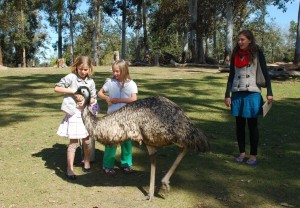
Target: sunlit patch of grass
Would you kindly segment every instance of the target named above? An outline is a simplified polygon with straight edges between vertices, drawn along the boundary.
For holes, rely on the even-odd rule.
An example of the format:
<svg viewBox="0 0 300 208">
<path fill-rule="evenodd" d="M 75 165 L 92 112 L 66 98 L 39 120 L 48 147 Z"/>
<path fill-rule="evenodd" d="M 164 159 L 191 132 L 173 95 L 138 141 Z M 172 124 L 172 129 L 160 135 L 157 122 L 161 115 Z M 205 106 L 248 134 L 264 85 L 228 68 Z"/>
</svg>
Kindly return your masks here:
<svg viewBox="0 0 300 208">
<path fill-rule="evenodd" d="M 260 141 L 258 158 L 259 164 L 254 168 L 232 162 L 238 152 L 236 143 L 234 119 L 230 114 L 230 109 L 224 105 L 224 92 L 228 74 L 194 68 L 144 67 L 131 67 L 131 76 L 137 82 L 139 90 L 138 99 L 158 95 L 166 96 L 180 106 L 191 119 L 209 138 L 211 150 L 204 154 L 188 152 L 170 180 L 171 192 L 166 194 L 159 188 L 161 179 L 171 165 L 180 150 L 173 145 L 159 150 L 157 156 L 156 193 L 153 203 L 134 200 L 148 192 L 150 173 L 149 157 L 145 147 L 135 144 L 133 148 L 134 167 L 138 171 L 132 175 L 125 175 L 118 171 L 117 177 L 108 177 L 101 172 L 104 146 L 96 143 L 96 161 L 92 165 L 93 173 L 85 175 L 81 172 L 80 160 L 80 150 L 76 151 L 75 171 L 78 175 L 78 180 L 71 182 L 66 180 L 64 176 L 66 165 L 66 151 L 68 140 L 56 136 L 56 130 L 64 115 L 60 110 L 62 96 L 53 92 L 54 84 L 71 70 L 67 69 L 46 68 L 42 69 L 12 69 L 1 71 L 0 78 L 1 85 L 0 92 L 0 131 L 1 135 L 0 146 L 0 177 L 1 181 L 0 192 L 0 207 L 141 207 L 211 207 L 216 208 L 221 207 L 282 207 L 282 203 L 289 206 L 300 207 L 300 179 L 299 121 L 300 103 L 300 81 L 295 79 L 273 82 L 274 104 L 267 117 L 259 119 Z M 97 67 L 94 78 L 98 91 L 107 77 L 112 77 L 108 67 Z M 101 108 L 101 117 L 105 114 L 107 107 L 105 103 L 99 100 Z M 249 143 L 247 138 L 247 152 L 249 149 Z M 121 151 L 119 147 L 117 160 Z M 265 88 L 262 94 L 265 98 Z"/>
</svg>

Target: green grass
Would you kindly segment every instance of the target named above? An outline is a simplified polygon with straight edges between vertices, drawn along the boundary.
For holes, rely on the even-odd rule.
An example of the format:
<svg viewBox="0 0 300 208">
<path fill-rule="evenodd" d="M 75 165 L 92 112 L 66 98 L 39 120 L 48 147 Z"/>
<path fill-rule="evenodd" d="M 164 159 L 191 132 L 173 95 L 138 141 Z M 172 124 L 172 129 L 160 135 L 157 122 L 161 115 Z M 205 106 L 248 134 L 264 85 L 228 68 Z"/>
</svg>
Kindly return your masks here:
<svg viewBox="0 0 300 208">
<path fill-rule="evenodd" d="M 67 181 L 64 176 L 66 165 L 66 145 L 68 141 L 56 135 L 56 130 L 63 117 L 60 108 L 62 97 L 53 91 L 54 84 L 62 77 L 69 73 L 69 69 L 40 68 L 34 69 L 10 69 L 0 71 L 0 111 L 0 131 L 1 135 L 0 146 L 0 207 L 139 207 L 181 207 L 202 208 L 235 207 L 239 208 L 258 207 L 282 207 L 281 203 L 295 207 L 300 207 L 300 151 L 299 147 L 300 135 L 300 83 L 298 79 L 273 80 L 274 104 L 267 117 L 259 119 L 260 137 L 258 166 L 254 168 L 233 163 L 233 159 L 238 153 L 235 137 L 234 119 L 223 102 L 228 73 L 219 73 L 215 70 L 205 70 L 196 68 L 130 67 L 131 75 L 138 85 L 139 91 L 138 97 L 142 98 L 160 94 L 169 98 L 182 107 L 191 120 L 209 136 L 211 151 L 204 154 L 189 152 L 183 160 L 171 179 L 171 191 L 167 193 L 160 189 L 160 181 L 174 160 L 179 150 L 174 146 L 162 148 L 158 153 L 156 183 L 157 191 L 153 202 L 135 200 L 149 191 L 149 159 L 144 146 L 134 145 L 133 154 L 135 174 L 125 175 L 119 172 L 114 178 L 104 175 L 100 170 L 104 148 L 102 144 L 96 143 L 96 161 L 92 165 L 92 174 L 83 175 L 80 166 L 80 152 L 79 148 L 76 157 L 78 180 L 71 182 Z M 107 77 L 112 76 L 108 67 L 97 67 L 94 77 L 98 91 Z M 106 109 L 106 103 L 100 102 L 102 116 Z"/>
</svg>

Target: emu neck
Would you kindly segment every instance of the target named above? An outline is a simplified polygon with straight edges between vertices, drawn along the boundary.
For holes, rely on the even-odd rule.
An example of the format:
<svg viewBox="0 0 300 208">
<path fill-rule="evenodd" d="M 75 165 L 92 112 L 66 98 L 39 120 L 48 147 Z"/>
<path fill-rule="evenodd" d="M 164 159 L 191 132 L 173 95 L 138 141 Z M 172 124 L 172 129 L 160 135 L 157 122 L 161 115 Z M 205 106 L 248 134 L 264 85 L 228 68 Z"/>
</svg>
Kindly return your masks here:
<svg viewBox="0 0 300 208">
<path fill-rule="evenodd" d="M 88 110 L 88 106 L 85 106 L 82 112 L 82 116 L 83 122 L 90 136 L 94 135 L 93 134 L 92 129 L 94 129 L 96 124 L 96 121 L 97 117 L 91 113 L 89 109 Z"/>
</svg>

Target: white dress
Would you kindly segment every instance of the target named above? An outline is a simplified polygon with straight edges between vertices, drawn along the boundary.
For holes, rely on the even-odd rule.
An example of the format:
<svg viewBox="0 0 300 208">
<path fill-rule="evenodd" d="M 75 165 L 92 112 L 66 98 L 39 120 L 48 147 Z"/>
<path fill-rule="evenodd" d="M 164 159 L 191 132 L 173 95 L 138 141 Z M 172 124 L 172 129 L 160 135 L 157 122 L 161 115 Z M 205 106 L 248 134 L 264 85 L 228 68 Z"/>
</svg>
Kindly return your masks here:
<svg viewBox="0 0 300 208">
<path fill-rule="evenodd" d="M 73 97 L 74 96 L 66 95 L 65 94 L 61 109 L 66 113 L 66 114 L 57 131 L 57 135 L 70 139 L 81 139 L 85 138 L 89 135 L 86 129 L 82 120 L 81 113 L 81 109 L 76 107 L 76 102 Z M 91 92 L 91 97 L 96 97 L 96 92 L 95 85 L 93 79 L 89 78 L 83 80 L 75 74 L 71 73 L 61 79 L 56 85 L 57 86 L 68 88 L 76 89 L 80 86 L 87 86 Z M 99 111 L 99 107 L 97 101 L 91 106 L 93 114 L 97 114 Z"/>
</svg>

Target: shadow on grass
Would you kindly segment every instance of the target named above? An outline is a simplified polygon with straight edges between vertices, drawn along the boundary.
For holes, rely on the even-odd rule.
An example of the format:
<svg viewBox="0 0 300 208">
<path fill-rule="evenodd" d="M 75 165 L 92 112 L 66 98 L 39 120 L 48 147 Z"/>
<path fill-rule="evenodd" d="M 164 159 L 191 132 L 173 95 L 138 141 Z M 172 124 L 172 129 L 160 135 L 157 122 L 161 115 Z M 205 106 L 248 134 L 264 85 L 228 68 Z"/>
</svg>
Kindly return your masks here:
<svg viewBox="0 0 300 208">
<path fill-rule="evenodd" d="M 95 154 L 96 161 L 91 164 L 92 171 L 87 174 L 82 173 L 78 175 L 76 180 L 68 180 L 65 175 L 66 163 L 64 158 L 66 158 L 66 145 L 60 144 L 54 144 L 52 148 L 46 148 L 37 153 L 32 154 L 32 157 L 37 157 L 45 161 L 45 167 L 51 170 L 54 170 L 55 174 L 63 180 L 70 181 L 68 182 L 88 187 L 100 186 L 117 187 L 131 186 L 137 188 L 144 196 L 148 196 L 148 188 L 150 180 L 150 164 L 149 157 L 144 146 L 140 146 L 137 144 L 132 145 L 136 150 L 133 155 L 134 159 L 134 167 L 139 167 L 139 169 L 144 169 L 144 171 L 140 170 L 135 170 L 135 172 L 131 174 L 124 174 L 120 169 L 120 164 L 116 160 L 116 167 L 117 174 L 114 176 L 105 175 L 101 170 L 101 166 L 104 152 L 96 149 Z M 167 192 L 160 189 L 160 181 L 169 168 L 179 152 L 178 148 L 174 146 L 170 146 L 165 148 L 161 148 L 157 156 L 156 182 L 155 197 L 165 198 Z M 177 175 L 175 170 L 174 179 L 174 186 L 184 187 L 184 185 L 189 179 L 186 180 L 185 176 L 181 176 Z M 75 172 L 79 172 L 76 168 L 80 167 L 81 164 L 80 151 L 79 147 L 76 152 L 75 164 Z M 187 174 L 191 174 L 188 170 Z M 141 148 L 143 152 L 140 152 Z"/>
<path fill-rule="evenodd" d="M 242 203 L 257 207 L 261 205 L 255 201 L 245 202 L 234 191 L 241 190 L 247 194 L 267 199 L 274 204 L 284 202 L 300 207 L 300 200 L 299 169 L 300 165 L 299 148 L 299 126 L 300 98 L 283 98 L 279 101 L 275 101 L 271 110 L 267 117 L 259 120 L 260 135 L 261 135 L 259 150 L 259 165 L 255 168 L 234 164 L 232 160 L 237 152 L 237 147 L 233 145 L 234 141 L 234 121 L 229 113 L 229 109 L 221 107 L 218 103 L 223 103 L 223 98 L 213 96 L 219 88 L 226 89 L 220 77 L 204 76 L 199 79 L 161 79 L 154 80 L 135 79 L 140 88 L 139 99 L 159 94 L 166 96 L 182 107 L 185 112 L 189 113 L 196 112 L 208 116 L 212 113 L 216 113 L 220 116 L 225 116 L 225 122 L 221 122 L 207 118 L 193 118 L 193 122 L 208 135 L 212 148 L 212 153 L 201 155 L 190 153 L 185 157 L 171 179 L 171 186 L 195 193 L 203 193 L 220 200 L 220 204 L 231 207 L 246 207 Z M 29 121 L 45 115 L 31 114 L 27 109 L 33 108 L 41 112 L 50 113 L 59 111 L 61 103 L 61 96 L 54 93 L 44 93 L 43 90 L 53 89 L 55 83 L 66 74 L 45 75 L 41 74 L 34 74 L 29 76 L 9 76 L 0 78 L 0 83 L 7 83 L 1 86 L 0 93 L 1 104 L 7 101 L 8 108 L 15 106 L 12 111 L 4 109 L 0 115 L 0 123 L 2 128 L 21 121 Z M 72 182 L 86 187 L 99 186 L 135 186 L 144 194 L 148 193 L 149 179 L 150 164 L 146 151 L 134 154 L 134 165 L 142 169 L 131 175 L 124 175 L 119 170 L 117 176 L 113 178 L 101 173 L 101 164 L 103 152 L 96 150 L 96 158 L 101 159 L 92 165 L 92 173 L 78 176 L 78 180 Z M 52 148 L 43 149 L 32 156 L 39 157 L 44 161 L 47 168 L 54 170 L 57 176 L 65 180 L 66 161 L 66 145 L 54 144 Z M 171 146 L 159 150 L 157 165 L 156 184 L 159 185 L 161 179 L 175 158 L 178 151 Z M 106 77 L 110 77 L 110 72 L 105 73 L 96 73 L 95 80 L 98 90 Z M 104 113 L 107 107 L 102 105 L 101 109 Z M 197 105 L 206 107 L 199 110 Z M 237 197 L 242 202 L 236 202 Z M 203 90 L 202 86 L 209 86 Z"/>
<path fill-rule="evenodd" d="M 9 103 L 11 108 L 15 106 L 14 111 L 4 111 L 4 113 L 0 115 L 0 120 L 1 126 L 6 126 L 19 121 L 31 120 L 40 115 L 32 115 L 24 111 L 24 109 L 37 109 L 42 112 L 51 113 L 59 111 L 62 99 L 62 96 L 53 92 L 47 93 L 43 92 L 43 89 L 48 90 L 54 88 L 54 85 L 66 74 L 33 74 L 29 76 L 8 76 L 0 78 L 0 83 L 6 83 L 6 85 L 2 85 L 0 92 L 0 101 L 5 102 L 14 97 L 14 101 Z M 139 98 L 143 98 L 158 95 L 162 95 L 167 97 L 175 102 L 187 112 L 193 112 L 193 104 L 205 105 L 213 109 L 217 108 L 212 104 L 216 101 L 207 99 L 207 96 L 214 92 L 209 90 L 201 91 L 201 83 L 217 86 L 221 86 L 217 78 L 208 76 L 198 80 L 188 79 L 183 80 L 181 79 L 167 79 L 158 80 L 159 84 L 155 83 L 151 80 L 135 79 L 135 80 L 144 90 L 139 91 Z M 96 83 L 97 89 L 100 89 L 106 77 L 111 77 L 110 73 L 101 73 L 97 72 L 94 79 Z M 104 113 L 107 108 L 105 102 L 104 104 L 100 102 L 101 109 Z M 203 95 L 202 99 L 197 99 L 196 96 Z M 189 95 L 185 95 L 184 90 L 185 92 L 188 88 Z M 182 92 L 182 94 L 178 94 L 178 92 Z"/>
<path fill-rule="evenodd" d="M 277 170 L 274 168 L 273 164 L 262 160 L 257 168 L 248 167 L 245 165 L 241 165 L 228 161 L 234 158 L 230 156 L 220 157 L 218 152 L 212 152 L 205 154 L 197 154 L 189 151 L 176 170 L 170 181 L 171 191 L 168 193 L 160 189 L 160 181 L 169 168 L 179 152 L 178 148 L 174 146 L 170 146 L 160 149 L 157 156 L 156 183 L 155 197 L 161 198 L 165 198 L 169 195 L 176 194 L 176 190 L 181 189 L 188 193 L 207 195 L 217 199 L 224 205 L 231 207 L 244 207 L 241 203 L 231 197 L 239 198 L 234 191 L 228 187 L 235 186 L 241 195 L 244 193 L 252 195 L 262 196 L 273 201 L 288 201 L 292 204 L 297 204 L 297 199 L 291 202 L 290 197 L 293 197 L 299 191 L 299 187 L 286 183 L 284 177 L 289 176 L 290 170 L 286 170 L 282 167 Z M 132 174 L 123 174 L 118 168 L 116 177 L 107 176 L 101 171 L 101 167 L 103 155 L 103 151 L 96 150 L 96 161 L 92 165 L 92 172 L 88 174 L 79 174 L 77 180 L 68 182 L 88 187 L 124 187 L 128 186 L 137 188 L 143 196 L 147 196 L 150 176 L 150 162 L 144 146 L 138 146 L 135 143 L 133 156 L 134 160 L 134 167 L 138 167 L 139 170 Z M 32 155 L 34 157 L 40 157 L 45 163 L 46 168 L 54 170 L 57 176 L 66 181 L 65 173 L 66 163 L 64 159 L 66 156 L 66 146 L 61 144 L 54 144 L 52 148 L 46 148 Z M 79 150 L 76 154 L 77 173 L 81 159 Z M 268 185 L 264 184 L 259 181 L 271 181 L 276 180 Z M 259 206 L 260 201 L 250 203 L 254 206 Z M 269 175 L 264 173 L 269 171 Z M 296 177 L 293 173 L 291 176 Z M 116 162 L 116 166 L 120 165 Z M 251 180 L 251 183 L 246 182 Z M 279 183 L 278 179 L 281 179 Z"/>
</svg>

